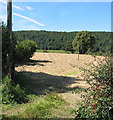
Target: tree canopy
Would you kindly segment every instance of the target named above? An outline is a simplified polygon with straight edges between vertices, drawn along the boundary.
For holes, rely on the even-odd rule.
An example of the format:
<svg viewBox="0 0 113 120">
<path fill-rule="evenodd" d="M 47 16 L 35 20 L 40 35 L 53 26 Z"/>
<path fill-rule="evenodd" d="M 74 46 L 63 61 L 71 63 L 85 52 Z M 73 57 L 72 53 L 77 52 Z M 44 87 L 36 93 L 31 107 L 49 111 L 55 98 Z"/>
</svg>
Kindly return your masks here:
<svg viewBox="0 0 113 120">
<path fill-rule="evenodd" d="M 89 33 L 91 32 L 86 31 L 82 31 L 78 33 L 77 32 L 76 38 L 75 36 L 75 40 L 74 38 L 72 45 L 73 43 L 73 47 L 77 52 L 77 49 L 79 49 L 79 53 L 83 53 L 83 54 L 87 52 L 88 50 L 93 49 L 93 45 L 95 44 L 95 37 L 94 36 Z"/>
</svg>

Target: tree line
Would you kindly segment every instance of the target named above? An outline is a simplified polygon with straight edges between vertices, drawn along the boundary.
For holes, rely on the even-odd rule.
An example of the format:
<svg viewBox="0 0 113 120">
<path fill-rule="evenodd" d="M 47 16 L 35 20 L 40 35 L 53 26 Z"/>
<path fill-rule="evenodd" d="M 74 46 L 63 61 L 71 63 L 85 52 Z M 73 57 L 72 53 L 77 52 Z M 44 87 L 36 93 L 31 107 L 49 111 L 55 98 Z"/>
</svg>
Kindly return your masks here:
<svg viewBox="0 0 113 120">
<path fill-rule="evenodd" d="M 65 50 L 69 48 L 71 49 L 72 43 L 74 39 L 78 32 L 79 31 L 75 32 L 64 32 L 48 31 L 16 31 L 12 32 L 14 33 L 19 41 L 22 41 L 28 39 L 36 42 L 38 45 L 39 46 L 38 49 L 47 50 Z M 92 50 L 94 52 L 104 52 L 108 49 L 110 48 L 111 44 L 111 42 L 110 42 L 112 38 L 111 32 L 90 32 L 91 35 L 95 37 L 95 42 L 94 46 Z"/>
</svg>

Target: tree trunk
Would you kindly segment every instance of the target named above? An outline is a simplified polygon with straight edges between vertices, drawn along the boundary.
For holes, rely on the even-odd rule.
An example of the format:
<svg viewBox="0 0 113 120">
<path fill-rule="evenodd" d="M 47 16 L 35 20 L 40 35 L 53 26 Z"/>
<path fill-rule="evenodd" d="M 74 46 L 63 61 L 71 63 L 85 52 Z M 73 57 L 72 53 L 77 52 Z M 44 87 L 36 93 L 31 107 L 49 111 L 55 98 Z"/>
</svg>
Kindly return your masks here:
<svg viewBox="0 0 113 120">
<path fill-rule="evenodd" d="M 78 45 L 78 61 L 79 59 L 79 55 L 80 51 L 79 46 L 79 42 Z"/>
</svg>

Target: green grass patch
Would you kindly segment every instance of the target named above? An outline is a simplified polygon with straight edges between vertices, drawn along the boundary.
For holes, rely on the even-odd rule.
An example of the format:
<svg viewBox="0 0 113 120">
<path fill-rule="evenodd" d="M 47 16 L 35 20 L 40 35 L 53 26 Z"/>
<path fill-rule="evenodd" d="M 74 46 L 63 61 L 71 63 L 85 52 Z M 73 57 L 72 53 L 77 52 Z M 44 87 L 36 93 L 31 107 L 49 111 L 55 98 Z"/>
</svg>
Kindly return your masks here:
<svg viewBox="0 0 113 120">
<path fill-rule="evenodd" d="M 62 53 L 69 54 L 73 54 L 69 51 L 61 50 L 41 50 L 37 49 L 36 52 L 43 53 Z M 75 54 L 77 54 L 76 50 L 74 53 Z"/>
<path fill-rule="evenodd" d="M 36 50 L 36 52 L 45 53 L 68 53 L 66 51 L 62 50 Z"/>
<path fill-rule="evenodd" d="M 66 74 L 64 75 L 67 76 L 75 75 L 79 72 L 78 71 L 74 71 Z"/>
<path fill-rule="evenodd" d="M 32 100 L 28 103 L 24 104 L 8 105 L 10 106 L 6 105 L 3 105 L 3 117 L 8 118 L 55 118 L 58 116 L 54 114 L 57 114 L 53 112 L 55 111 L 54 110 L 60 109 L 61 105 L 62 107 L 65 106 L 67 103 L 56 93 L 53 93 L 49 94 L 45 96 L 38 96 L 34 95 L 32 96 L 31 94 L 30 99 Z M 8 111 L 6 114 L 5 111 Z"/>
</svg>

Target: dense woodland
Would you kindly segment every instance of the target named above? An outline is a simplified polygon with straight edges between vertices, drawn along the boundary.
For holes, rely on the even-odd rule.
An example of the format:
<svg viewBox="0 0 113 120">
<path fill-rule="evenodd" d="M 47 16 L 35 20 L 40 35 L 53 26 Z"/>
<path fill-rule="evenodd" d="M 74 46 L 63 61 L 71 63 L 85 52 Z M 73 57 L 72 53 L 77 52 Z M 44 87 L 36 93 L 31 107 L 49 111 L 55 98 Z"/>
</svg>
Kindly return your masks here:
<svg viewBox="0 0 113 120">
<path fill-rule="evenodd" d="M 72 42 L 78 32 L 63 32 L 47 31 L 15 31 L 14 33 L 20 42 L 21 41 L 28 39 L 35 41 L 39 46 L 39 49 L 48 50 L 64 50 L 65 47 L 67 43 Z M 94 37 L 95 35 L 96 41 L 96 42 L 93 49 L 93 52 L 100 52 L 98 51 L 105 52 L 109 47 L 110 49 L 111 43 L 111 32 L 90 32 Z"/>
</svg>

